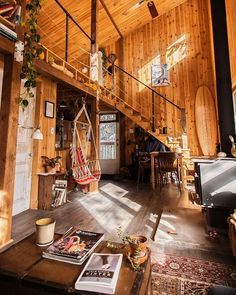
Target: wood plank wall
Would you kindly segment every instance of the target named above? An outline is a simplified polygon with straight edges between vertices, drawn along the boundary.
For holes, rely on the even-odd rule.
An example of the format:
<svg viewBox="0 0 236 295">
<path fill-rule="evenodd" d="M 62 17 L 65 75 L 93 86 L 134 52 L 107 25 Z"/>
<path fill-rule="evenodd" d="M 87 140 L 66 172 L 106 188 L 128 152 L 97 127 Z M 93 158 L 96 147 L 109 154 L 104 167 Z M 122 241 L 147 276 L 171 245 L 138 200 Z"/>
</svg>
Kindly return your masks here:
<svg viewBox="0 0 236 295">
<path fill-rule="evenodd" d="M 200 86 L 205 85 L 209 88 L 214 98 L 216 97 L 215 90 L 210 35 L 208 8 L 208 2 L 204 0 L 189 0 L 166 14 L 161 16 L 139 29 L 127 35 L 124 39 L 124 69 L 138 78 L 140 77 L 144 83 L 150 85 L 151 71 L 151 64 L 157 62 L 165 63 L 168 47 L 173 46 L 172 49 L 181 52 L 181 45 L 186 46 L 186 56 L 170 68 L 170 77 L 171 85 L 167 87 L 156 87 L 155 90 L 165 96 L 179 106 L 186 109 L 188 140 L 192 155 L 201 155 L 201 151 L 197 137 L 195 123 L 194 106 L 197 90 Z M 181 133 L 179 119 L 181 113 L 161 99 L 156 98 L 155 106 L 155 115 L 159 122 L 155 127 L 160 128 L 167 126 L 170 135 L 179 136 Z M 145 116 L 150 116 L 151 95 L 150 91 L 137 87 L 137 83 L 132 83 L 128 77 L 125 77 L 125 89 L 127 92 L 126 101 L 130 104 L 137 107 L 136 97 L 138 97 L 138 104 Z M 115 45 L 108 47 L 108 52 L 111 48 L 115 51 Z M 176 42 L 175 46 L 172 45 Z"/>
<path fill-rule="evenodd" d="M 48 156 L 50 159 L 56 155 L 55 148 L 55 138 L 56 116 L 56 82 L 52 81 L 52 80 L 42 76 L 41 75 L 38 82 L 36 98 L 36 110 L 37 110 L 35 119 L 36 125 L 40 126 L 41 130 L 43 134 L 43 141 L 34 141 L 33 154 L 32 184 L 31 197 L 31 208 L 37 208 L 38 202 L 38 178 L 37 173 L 44 172 L 42 164 L 41 156 Z M 49 118 L 45 117 L 45 101 L 49 101 L 54 103 L 54 118 Z M 54 134 L 52 134 L 52 127 L 54 131 Z"/>
<path fill-rule="evenodd" d="M 236 27 L 235 23 L 236 15 L 236 0 L 226 0 L 226 14 L 227 18 L 228 34 L 229 47 L 230 59 L 231 75 L 232 83 L 234 90 L 236 87 L 236 37 L 235 39 L 236 33 Z"/>
</svg>

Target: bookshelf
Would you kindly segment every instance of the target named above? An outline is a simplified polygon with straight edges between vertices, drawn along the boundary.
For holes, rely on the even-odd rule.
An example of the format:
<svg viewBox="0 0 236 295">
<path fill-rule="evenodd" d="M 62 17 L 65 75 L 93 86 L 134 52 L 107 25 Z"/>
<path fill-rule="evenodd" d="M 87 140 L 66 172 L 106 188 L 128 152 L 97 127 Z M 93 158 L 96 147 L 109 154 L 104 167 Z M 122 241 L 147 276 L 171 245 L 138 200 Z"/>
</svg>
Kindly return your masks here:
<svg viewBox="0 0 236 295">
<path fill-rule="evenodd" d="M 52 174 L 48 173 L 39 173 L 38 176 L 39 176 L 38 197 L 38 209 L 47 210 L 51 210 L 57 207 L 62 205 L 66 202 L 67 198 L 67 182 L 65 179 L 65 173 L 56 173 Z M 66 182 L 61 182 L 64 181 Z"/>
<path fill-rule="evenodd" d="M 20 21 L 21 13 L 21 5 L 18 4 L 17 1 L 6 1 L 0 0 L 0 34 L 6 38 L 10 39 L 12 41 L 16 41 L 17 39 L 16 29 L 16 25 L 19 25 Z"/>
</svg>

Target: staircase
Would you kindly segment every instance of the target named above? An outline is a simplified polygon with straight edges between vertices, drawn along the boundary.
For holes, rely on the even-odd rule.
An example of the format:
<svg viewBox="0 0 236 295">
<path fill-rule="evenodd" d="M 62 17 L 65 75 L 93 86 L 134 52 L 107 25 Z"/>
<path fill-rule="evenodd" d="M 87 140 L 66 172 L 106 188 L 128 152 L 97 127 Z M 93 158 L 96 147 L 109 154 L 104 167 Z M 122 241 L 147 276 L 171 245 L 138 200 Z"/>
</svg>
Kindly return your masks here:
<svg viewBox="0 0 236 295">
<path fill-rule="evenodd" d="M 122 74 L 128 75 L 130 80 L 134 80 L 138 83 L 142 84 L 147 90 L 152 92 L 152 102 L 151 106 L 152 110 L 151 115 L 147 116 L 142 111 L 142 107 L 140 104 L 136 103 L 135 107 L 127 103 L 127 95 L 118 84 L 120 83 L 116 83 L 112 90 L 105 86 L 100 86 L 94 83 L 90 79 L 89 74 L 89 70 L 85 72 L 73 66 L 45 47 L 45 62 L 53 67 L 86 86 L 92 91 L 94 96 L 99 96 L 100 101 L 101 100 L 110 106 L 115 108 L 136 124 L 142 128 L 156 138 L 168 146 L 167 139 L 168 134 L 160 134 L 160 128 L 156 128 L 155 120 L 157 116 L 154 112 L 154 95 L 158 96 L 167 103 L 172 104 L 175 108 L 179 110 L 182 117 L 184 112 L 181 108 L 160 94 L 144 83 L 122 69 L 116 66 L 116 71 L 122 71 Z M 183 125 L 182 123 L 183 119 L 181 116 L 180 123 L 182 127 Z M 82 66 L 90 67 L 82 63 L 81 62 Z M 118 91 L 121 95 L 117 95 Z"/>
</svg>

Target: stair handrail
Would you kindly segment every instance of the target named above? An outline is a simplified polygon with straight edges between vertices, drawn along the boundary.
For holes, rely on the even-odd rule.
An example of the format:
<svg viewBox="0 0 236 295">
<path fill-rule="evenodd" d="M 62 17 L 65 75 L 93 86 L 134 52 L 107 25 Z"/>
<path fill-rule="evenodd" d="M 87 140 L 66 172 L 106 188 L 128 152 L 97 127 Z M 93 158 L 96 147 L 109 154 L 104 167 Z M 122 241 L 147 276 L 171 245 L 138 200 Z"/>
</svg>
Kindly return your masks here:
<svg viewBox="0 0 236 295">
<path fill-rule="evenodd" d="M 154 93 L 156 94 L 171 104 L 175 107 L 180 110 L 182 110 L 182 108 L 177 105 L 161 94 L 156 91 L 152 88 L 137 78 L 120 67 L 116 65 L 113 66 L 126 74 L 135 80 L 140 83 L 144 86 L 150 90 Z"/>
</svg>

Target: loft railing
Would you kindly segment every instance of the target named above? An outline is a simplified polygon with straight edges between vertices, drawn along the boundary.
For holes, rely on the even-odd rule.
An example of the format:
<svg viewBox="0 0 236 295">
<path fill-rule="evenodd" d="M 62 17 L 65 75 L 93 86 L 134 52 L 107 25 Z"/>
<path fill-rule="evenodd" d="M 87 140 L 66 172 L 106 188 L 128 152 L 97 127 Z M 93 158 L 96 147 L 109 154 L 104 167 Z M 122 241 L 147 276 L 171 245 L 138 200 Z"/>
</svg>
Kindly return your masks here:
<svg viewBox="0 0 236 295">
<path fill-rule="evenodd" d="M 55 1 L 64 13 L 66 18 L 65 19 L 65 28 L 66 26 L 65 35 L 65 60 L 68 61 L 68 49 L 69 31 L 69 18 L 80 30 L 90 41 L 92 40 L 91 38 L 83 29 L 78 23 L 72 16 L 64 7 L 58 0 L 55 0 Z"/>
</svg>

